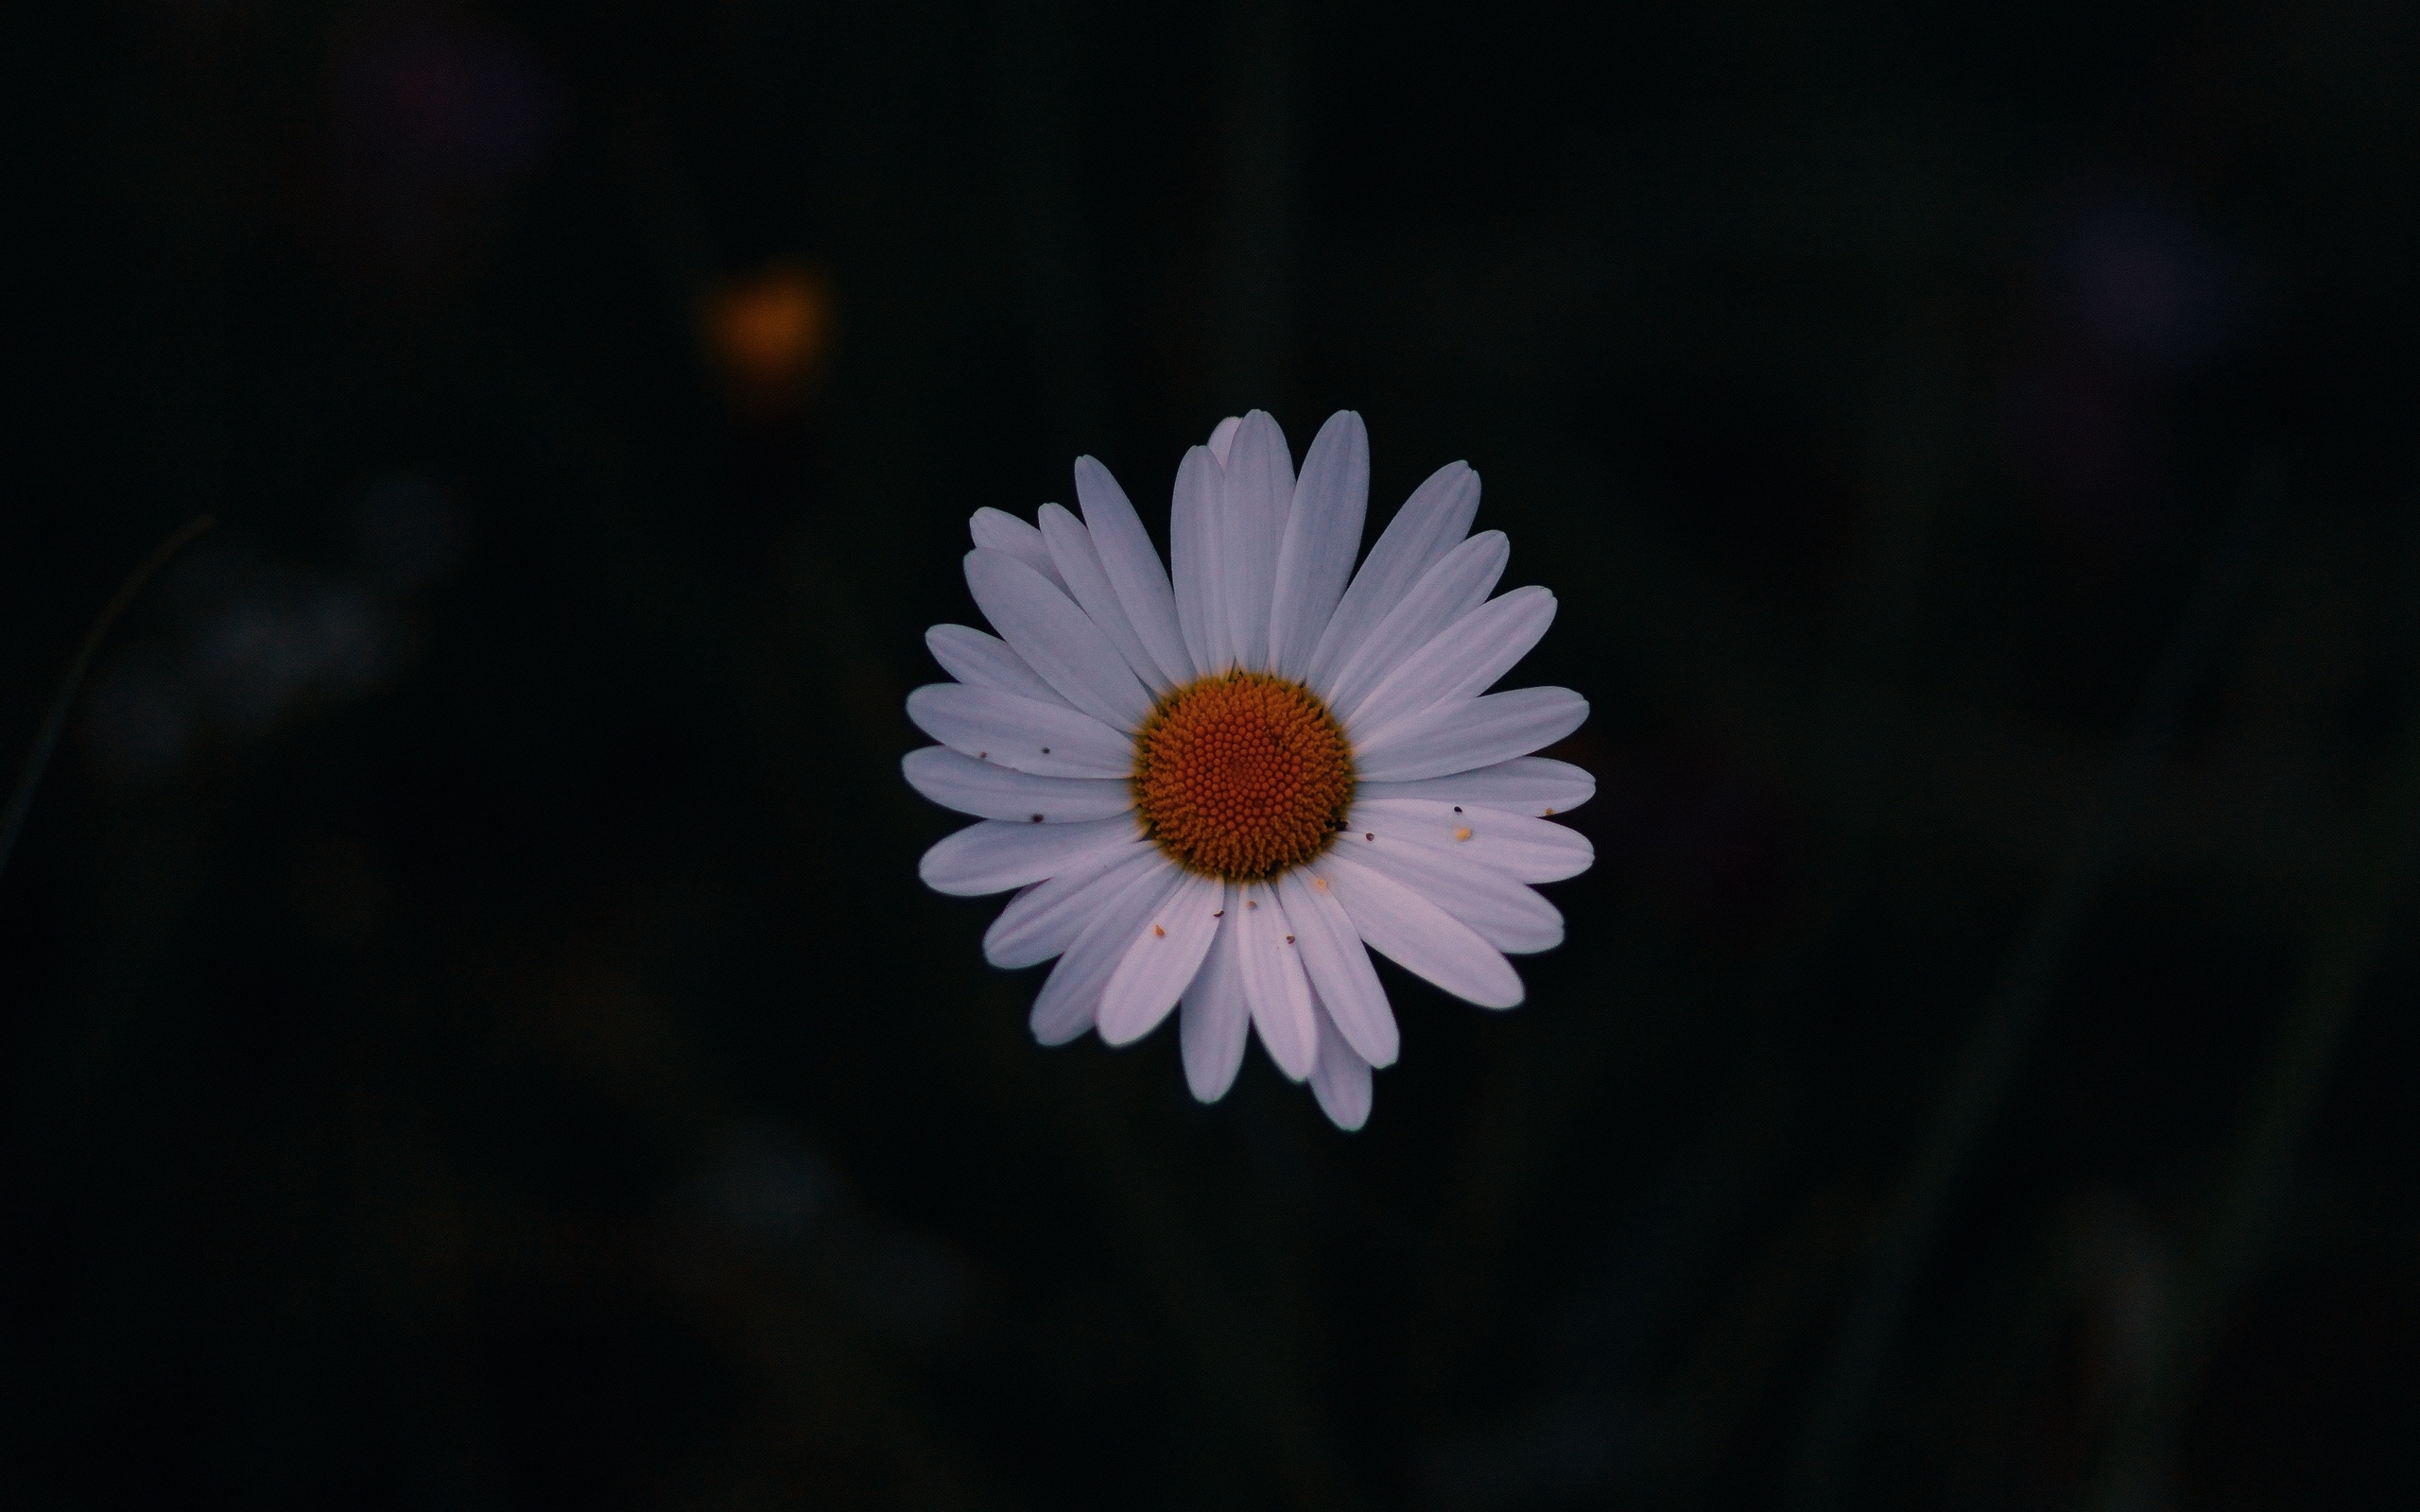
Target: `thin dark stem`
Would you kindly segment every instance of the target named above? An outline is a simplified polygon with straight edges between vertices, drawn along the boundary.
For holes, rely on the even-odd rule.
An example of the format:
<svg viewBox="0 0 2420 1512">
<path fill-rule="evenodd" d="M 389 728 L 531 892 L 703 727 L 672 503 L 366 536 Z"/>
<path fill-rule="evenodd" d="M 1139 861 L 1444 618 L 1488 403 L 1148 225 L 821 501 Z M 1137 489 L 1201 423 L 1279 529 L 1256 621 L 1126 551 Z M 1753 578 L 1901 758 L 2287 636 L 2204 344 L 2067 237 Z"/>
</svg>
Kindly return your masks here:
<svg viewBox="0 0 2420 1512">
<path fill-rule="evenodd" d="M 1862 1439 L 1873 1398 L 1916 1287 L 1920 1284 L 1977 1148 L 2022 1066 L 2031 1040 L 2158 773 L 2187 703 L 2255 572 L 2280 490 L 2273 473 L 2263 473 L 2219 546 L 2149 681 L 2095 801 L 2073 831 L 2021 941 L 1944 1089 L 1922 1149 L 1883 1217 L 1870 1249 L 1864 1277 L 1817 1387 L 1786 1471 L 1781 1503 L 1796 1512 L 1820 1512 L 1834 1501 Z"/>
<path fill-rule="evenodd" d="M 2151 1360 L 2118 1424 L 2101 1480 L 2088 1504 L 2101 1512 L 2132 1512 L 2163 1504 L 2171 1447 L 2181 1418 L 2208 1362 L 2216 1327 L 2260 1265 L 2298 1150 L 2343 1034 L 2361 999 L 2413 851 L 2420 847 L 2420 710 L 2413 711 L 2401 766 L 2367 833 L 2377 836 L 2375 848 L 2339 900 L 2330 926 L 2316 945 L 2267 1062 L 2263 1080 L 2221 1187 L 2210 1227 L 2160 1324 Z"/>
<path fill-rule="evenodd" d="M 203 513 L 164 540 L 116 590 L 82 642 L 48 710 L 8 805 L 5 821 L 0 821 L 0 875 L 4 872 L 82 679 L 110 628 L 152 576 L 194 540 L 216 524 L 213 516 Z"/>
</svg>

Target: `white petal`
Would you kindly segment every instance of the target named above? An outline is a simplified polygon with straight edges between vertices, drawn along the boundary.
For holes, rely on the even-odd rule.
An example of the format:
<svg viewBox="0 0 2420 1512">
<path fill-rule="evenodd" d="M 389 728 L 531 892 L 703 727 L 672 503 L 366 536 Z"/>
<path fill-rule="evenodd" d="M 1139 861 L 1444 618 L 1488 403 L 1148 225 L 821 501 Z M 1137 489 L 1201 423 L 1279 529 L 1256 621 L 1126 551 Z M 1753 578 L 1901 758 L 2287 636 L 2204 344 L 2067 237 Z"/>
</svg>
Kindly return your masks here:
<svg viewBox="0 0 2420 1512">
<path fill-rule="evenodd" d="M 1151 697 L 1106 635 L 1067 594 L 1021 559 L 1002 552 L 977 549 L 965 558 L 965 576 L 979 608 L 1015 652 L 1075 707 L 1115 729 L 1133 730 L 1150 713 Z"/>
<path fill-rule="evenodd" d="M 1480 479 L 1465 463 L 1456 462 L 1439 470 L 1414 490 L 1383 532 L 1345 593 L 1320 641 L 1305 681 L 1322 688 L 1359 648 L 1422 576 L 1464 539 L 1478 506 Z"/>
<path fill-rule="evenodd" d="M 1501 1008 L 1516 1005 L 1524 997 L 1521 982 L 1505 957 L 1469 927 L 1415 890 L 1370 868 L 1359 866 L 1332 851 L 1312 867 L 1315 873 L 1326 877 L 1365 941 L 1374 949 L 1447 992 L 1482 1006 Z"/>
<path fill-rule="evenodd" d="M 927 799 L 954 810 L 990 819 L 1041 823 L 1059 823 L 1102 819 L 1127 811 L 1133 805 L 1131 784 L 1117 780 L 1041 777 L 976 759 L 943 747 L 929 747 L 911 752 L 902 760 L 907 781 Z"/>
<path fill-rule="evenodd" d="M 1379 827 L 1385 822 L 1364 816 L 1362 822 L 1373 827 L 1355 830 L 1340 838 L 1335 851 L 1410 887 L 1469 926 L 1497 951 L 1528 954 L 1561 944 L 1564 931 L 1559 910 L 1531 888 L 1474 859 L 1430 850 L 1406 839 L 1401 832 L 1410 826 Z"/>
<path fill-rule="evenodd" d="M 1386 727 L 1444 702 L 1476 696 L 1490 687 L 1533 648 L 1553 622 L 1558 603 L 1548 589 L 1532 585 L 1500 596 L 1466 615 L 1413 653 L 1364 699 L 1350 719 L 1364 743 L 1382 742 Z"/>
<path fill-rule="evenodd" d="M 1367 507 L 1369 460 L 1366 428 L 1357 413 L 1340 410 L 1322 427 L 1304 460 L 1278 555 L 1270 628 L 1271 667 L 1281 676 L 1300 680 L 1306 674 L 1319 641 L 1340 598 L 1359 548 Z"/>
<path fill-rule="evenodd" d="M 1089 778 L 1127 778 L 1133 770 L 1132 740 L 1080 711 L 992 689 L 942 682 L 918 688 L 907 699 L 907 713 L 917 727 L 940 742 L 971 756 L 1038 775 Z"/>
<path fill-rule="evenodd" d="M 1134 846 L 1090 859 L 1084 867 L 1059 873 L 1016 894 L 986 931 L 983 940 L 985 959 L 997 968 L 1015 969 L 1032 966 L 1063 954 L 1109 902 L 1158 874 L 1167 862 L 1155 846 L 1139 839 Z"/>
<path fill-rule="evenodd" d="M 1322 1005 L 1318 1015 L 1319 1040 L 1316 1063 L 1309 1081 L 1319 1106 L 1338 1127 L 1347 1131 L 1357 1130 L 1366 1123 L 1373 1104 L 1372 1067 L 1347 1043 Z"/>
<path fill-rule="evenodd" d="M 1250 1011 L 1244 991 L 1236 948 L 1238 931 L 1234 922 L 1240 905 L 1238 892 L 1231 885 L 1223 887 L 1224 919 L 1200 971 L 1182 997 L 1180 1025 L 1182 1055 L 1188 1086 L 1199 1101 L 1217 1102 L 1230 1088 L 1241 1062 L 1249 1032 Z"/>
<path fill-rule="evenodd" d="M 1541 816 L 1563 814 L 1582 805 L 1594 796 L 1597 784 L 1593 776 L 1579 766 L 1545 758 L 1523 757 L 1461 773 L 1410 782 L 1361 782 L 1356 791 L 1371 800 L 1403 799 L 1431 800 Z"/>
<path fill-rule="evenodd" d="M 1593 844 L 1584 836 L 1562 825 L 1505 811 L 1424 799 L 1360 798 L 1353 805 L 1351 820 L 1354 833 L 1391 834 L 1431 850 L 1488 866 L 1524 884 L 1551 883 L 1581 874 L 1594 863 Z"/>
<path fill-rule="evenodd" d="M 1119 1045 L 1143 1038 L 1165 1018 L 1198 973 L 1219 928 L 1224 885 L 1215 879 L 1188 874 L 1135 932 L 1129 949 L 1104 989 L 1098 1016 L 1098 1027 L 1105 1043 Z"/>
<path fill-rule="evenodd" d="M 1231 416 L 1221 421 L 1215 428 L 1207 442 L 1207 449 L 1221 467 L 1225 465 L 1235 434 L 1242 422 L 1242 417 Z"/>
<path fill-rule="evenodd" d="M 1298 1083 L 1309 1074 L 1316 1057 L 1316 1028 L 1312 1014 L 1311 989 L 1275 890 L 1262 884 L 1239 886 L 1243 904 L 1241 915 L 1234 915 L 1239 931 L 1237 946 L 1246 998 L 1262 1043 L 1283 1074 Z"/>
<path fill-rule="evenodd" d="M 1174 889 L 1185 873 L 1163 856 L 1134 883 L 1104 900 L 1099 910 L 1065 951 L 1039 991 L 1029 1016 L 1029 1027 L 1041 1042 L 1053 1045 L 1075 1039 L 1093 1026 L 1103 989 L 1120 962 L 1142 920 Z"/>
<path fill-rule="evenodd" d="M 1229 651 L 1235 663 L 1249 670 L 1267 670 L 1270 665 L 1269 634 L 1277 558 L 1294 490 L 1293 467 L 1282 431 L 1265 411 L 1253 410 L 1243 418 L 1224 460 L 1221 506 L 1217 517 L 1220 539 L 1218 576 L 1211 589 L 1222 594 Z"/>
<path fill-rule="evenodd" d="M 1182 636 L 1189 658 L 1201 675 L 1211 675 L 1231 666 L 1222 594 L 1217 586 L 1221 574 L 1221 533 L 1217 527 L 1224 474 L 1207 448 L 1189 448 L 1178 470 L 1171 501 L 1170 557 L 1174 598 Z"/>
<path fill-rule="evenodd" d="M 944 671 L 961 683 L 1000 691 L 1070 709 L 1074 707 L 1040 678 L 1004 642 L 979 629 L 945 623 L 929 628 L 925 637 L 928 649 Z"/>
<path fill-rule="evenodd" d="M 1003 510 L 988 507 L 977 510 L 970 520 L 970 535 L 977 548 L 1003 551 L 1023 560 L 1059 586 L 1064 588 L 1040 531 L 1035 525 Z"/>
<path fill-rule="evenodd" d="M 984 820 L 950 834 L 928 850 L 919 864 L 920 877 L 937 891 L 958 896 L 975 896 L 1010 890 L 1084 865 L 1088 858 L 1114 851 L 1132 843 L 1137 833 L 1134 819 L 1122 816 L 1108 819 L 1059 825 Z"/>
<path fill-rule="evenodd" d="M 1084 524 L 1061 506 L 1046 503 L 1041 511 L 1042 530 L 1071 595 L 1085 614 L 1106 637 L 1143 685 L 1155 696 L 1170 685 L 1131 624 Z"/>
<path fill-rule="evenodd" d="M 1514 690 L 1441 705 L 1384 730 L 1383 738 L 1355 751 L 1357 777 L 1370 782 L 1401 782 L 1443 776 L 1497 763 L 1548 746 L 1580 727 L 1589 712 L 1586 701 L 1568 689 L 1547 687 Z"/>
<path fill-rule="evenodd" d="M 1393 1063 L 1399 1050 L 1399 1034 L 1391 1007 L 1357 929 L 1324 879 L 1297 868 L 1279 879 L 1278 890 L 1308 978 L 1316 993 L 1361 1058 L 1378 1067 Z"/>
<path fill-rule="evenodd" d="M 1354 720 L 1368 696 L 1399 666 L 1484 604 L 1509 560 L 1509 541 L 1501 531 L 1486 531 L 1461 543 L 1432 567 L 1388 615 L 1352 659 L 1339 670 L 1324 694 L 1340 719 Z"/>
<path fill-rule="evenodd" d="M 1163 673 L 1163 685 L 1186 682 L 1199 675 L 1183 638 L 1168 576 L 1133 507 L 1105 467 L 1090 456 L 1079 457 L 1074 470 L 1079 502 L 1103 567 L 1134 630 Z"/>
</svg>

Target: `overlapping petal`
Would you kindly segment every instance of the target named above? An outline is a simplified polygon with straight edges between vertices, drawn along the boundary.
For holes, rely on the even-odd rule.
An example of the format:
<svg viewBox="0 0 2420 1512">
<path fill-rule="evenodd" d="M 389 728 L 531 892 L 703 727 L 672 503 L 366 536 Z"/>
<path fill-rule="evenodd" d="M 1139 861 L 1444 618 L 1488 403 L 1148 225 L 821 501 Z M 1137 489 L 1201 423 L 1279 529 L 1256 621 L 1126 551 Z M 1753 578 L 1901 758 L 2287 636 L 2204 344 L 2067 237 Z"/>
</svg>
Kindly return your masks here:
<svg viewBox="0 0 2420 1512">
<path fill-rule="evenodd" d="M 1238 888 L 1225 884 L 1219 930 L 1194 979 L 1184 991 L 1180 1008 L 1181 1054 L 1189 1088 L 1200 1102 L 1216 1102 L 1225 1094 L 1240 1067 L 1249 1036 L 1251 1017 L 1241 977 L 1237 928 L 1232 923 L 1239 907 Z"/>
<path fill-rule="evenodd" d="M 1138 834 L 1131 846 L 1102 852 L 1018 892 L 987 930 L 982 941 L 986 960 L 997 968 L 1015 969 L 1037 965 L 1063 954 L 1107 902 L 1169 869 L 1166 857 Z"/>
<path fill-rule="evenodd" d="M 1467 925 L 1417 890 L 1369 867 L 1332 854 L 1312 867 L 1315 875 L 1324 877 L 1370 947 L 1443 989 L 1481 1006 L 1502 1008 L 1517 1005 L 1525 995 L 1520 980 L 1503 954 Z"/>
<path fill-rule="evenodd" d="M 1558 605 L 1546 588 L 1533 586 L 1513 591 L 1478 608 L 1423 645 L 1398 666 L 1347 717 L 1359 741 L 1374 746 L 1382 744 L 1390 728 L 1439 705 L 1480 695 L 1532 648 L 1552 622 Z"/>
<path fill-rule="evenodd" d="M 1592 842 L 1572 829 L 1514 812 L 1431 799 L 1364 798 L 1357 801 L 1350 816 L 1353 833 L 1385 833 L 1455 860 L 1491 868 L 1527 885 L 1563 881 L 1584 872 L 1595 860 Z"/>
<path fill-rule="evenodd" d="M 1148 1035 L 1172 1009 L 1200 970 L 1221 923 L 1224 885 L 1215 879 L 1187 874 L 1145 919 L 1104 989 L 1098 1024 L 1104 1042 L 1116 1046 Z"/>
<path fill-rule="evenodd" d="M 1288 1078 L 1298 1082 L 1307 1078 L 1315 1062 L 1317 1040 L 1310 986 L 1284 910 L 1273 889 L 1265 885 L 1241 886 L 1242 912 L 1235 917 L 1242 981 L 1253 1025 L 1272 1060 Z"/>
<path fill-rule="evenodd" d="M 1006 644 L 994 636 L 968 627 L 945 624 L 933 627 L 926 632 L 926 644 L 935 660 L 949 676 L 961 683 L 992 689 L 1068 708 L 1074 707 L 1040 678 Z"/>
<path fill-rule="evenodd" d="M 1443 704 L 1411 718 L 1390 726 L 1379 738 L 1356 747 L 1358 775 L 1368 782 L 1406 782 L 1465 771 L 1530 753 L 1563 738 L 1581 726 L 1589 712 L 1586 701 L 1566 688 L 1521 689 Z"/>
<path fill-rule="evenodd" d="M 1235 664 L 1229 648 L 1224 595 L 1217 590 L 1224 569 L 1221 555 L 1224 534 L 1218 526 L 1217 517 L 1224 487 L 1222 471 L 1207 447 L 1194 447 L 1182 459 L 1171 494 L 1170 567 L 1174 603 L 1186 653 L 1200 676 L 1211 676 Z"/>
<path fill-rule="evenodd" d="M 977 510 L 970 520 L 970 537 L 977 548 L 1005 552 L 1026 562 L 1058 586 L 1064 587 L 1038 526 L 993 507 Z"/>
<path fill-rule="evenodd" d="M 1131 784 L 1121 781 L 1038 776 L 966 756 L 945 747 L 930 747 L 909 753 L 902 762 L 906 777 L 922 795 L 946 807 L 985 818 L 1042 824 L 1101 819 L 1132 810 L 1133 799 Z"/>
<path fill-rule="evenodd" d="M 1046 504 L 1040 513 L 1041 528 L 1070 595 L 1123 658 L 1135 676 L 1153 696 L 1165 693 L 1173 684 L 1137 633 L 1109 576 L 1088 527 L 1062 506 Z"/>
<path fill-rule="evenodd" d="M 1183 881 L 1184 873 L 1161 857 L 1158 864 L 1103 900 L 1098 910 L 1062 954 L 1038 993 L 1028 1020 L 1031 1032 L 1045 1044 L 1063 1043 L 1093 1028 L 1104 988 L 1123 958 L 1141 924 Z"/>
<path fill-rule="evenodd" d="M 1317 688 L 1356 653 L 1423 575 L 1465 539 L 1481 495 L 1478 474 L 1458 461 L 1439 470 L 1419 487 L 1397 512 L 1355 576 L 1319 641 L 1306 679 Z"/>
<path fill-rule="evenodd" d="M 1502 532 L 1488 531 L 1465 541 L 1440 558 L 1380 623 L 1375 631 L 1336 673 L 1322 693 L 1340 719 L 1353 723 L 1367 696 L 1403 662 L 1425 646 L 1445 636 L 1459 621 L 1484 604 L 1509 560 L 1509 541 Z"/>
<path fill-rule="evenodd" d="M 936 891 L 965 897 L 1007 891 L 1044 880 L 1130 845 L 1136 837 L 1133 822 L 1122 816 L 1109 819 L 1056 825 L 984 820 L 948 835 L 928 850 L 920 863 L 920 877 Z"/>
<path fill-rule="evenodd" d="M 941 683 L 919 688 L 910 694 L 906 708 L 911 722 L 934 739 L 967 755 L 1038 775 L 1084 778 L 1124 778 L 1131 773 L 1133 760 L 1131 740 L 1092 716 L 1060 703 L 1047 703 L 994 689 L 957 683 Z"/>
<path fill-rule="evenodd" d="M 1221 492 L 1214 528 L 1219 537 L 1219 575 L 1210 591 L 1220 596 L 1230 661 L 1235 665 L 1256 670 L 1270 667 L 1271 609 L 1278 556 L 1296 483 L 1292 464 L 1282 431 L 1266 412 L 1253 411 L 1245 416 L 1235 432 L 1221 467 Z"/>
<path fill-rule="evenodd" d="M 1309 1081 L 1320 1108 L 1342 1130 L 1357 1130 L 1366 1123 L 1373 1104 L 1372 1068 L 1343 1038 L 1323 1003 L 1319 1005 L 1317 1058 Z"/>
<path fill-rule="evenodd" d="M 1596 782 L 1592 775 L 1574 765 L 1546 758 L 1525 756 L 1445 776 L 1404 782 L 1362 782 L 1357 790 L 1363 799 L 1430 800 L 1549 817 L 1578 808 L 1595 796 Z"/>
<path fill-rule="evenodd" d="M 1300 681 L 1309 671 L 1314 651 L 1342 595 L 1359 547 L 1367 505 L 1369 467 L 1367 433 L 1358 414 L 1340 410 L 1321 429 L 1305 458 L 1279 550 L 1270 626 L 1270 667 L 1283 677 Z"/>
<path fill-rule="evenodd" d="M 1131 730 L 1150 713 L 1152 697 L 1100 627 L 1060 588 L 1021 558 L 1003 552 L 979 549 L 966 555 L 965 576 L 977 604 L 1009 645 L 1047 683 L 1076 708 L 1116 730 Z"/>
<path fill-rule="evenodd" d="M 1105 467 L 1090 456 L 1079 457 L 1075 469 L 1079 502 L 1103 568 L 1134 631 L 1160 668 L 1164 685 L 1188 681 L 1201 672 L 1185 647 L 1169 577 L 1132 505 Z"/>
</svg>

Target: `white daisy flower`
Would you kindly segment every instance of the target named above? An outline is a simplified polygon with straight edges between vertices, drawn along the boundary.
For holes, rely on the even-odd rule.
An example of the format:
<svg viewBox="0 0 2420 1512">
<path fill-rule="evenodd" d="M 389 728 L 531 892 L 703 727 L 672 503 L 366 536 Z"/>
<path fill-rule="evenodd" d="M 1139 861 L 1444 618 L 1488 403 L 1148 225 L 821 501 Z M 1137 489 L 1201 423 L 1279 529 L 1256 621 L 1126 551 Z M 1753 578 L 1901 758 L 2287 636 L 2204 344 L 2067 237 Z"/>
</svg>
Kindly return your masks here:
<svg viewBox="0 0 2420 1512">
<path fill-rule="evenodd" d="M 970 896 L 1020 889 L 984 936 L 986 958 L 1004 969 L 1059 959 L 1032 1005 L 1031 1029 L 1047 1045 L 1097 1029 L 1111 1045 L 1136 1041 L 1180 1005 L 1182 1059 L 1194 1095 L 1214 1102 L 1233 1084 L 1251 1027 L 1287 1077 L 1310 1083 L 1321 1107 L 1341 1128 L 1360 1127 L 1372 1107 L 1372 1071 L 1396 1059 L 1399 1031 L 1365 945 L 1448 992 L 1487 1008 L 1516 1005 L 1525 990 L 1505 954 L 1545 951 L 1563 939 L 1561 914 L 1529 885 L 1576 876 L 1594 860 L 1588 840 L 1547 818 L 1587 800 L 1596 783 L 1581 767 L 1529 755 L 1580 727 L 1588 704 L 1566 688 L 1485 692 L 1544 636 L 1557 603 L 1542 586 L 1489 597 L 1509 558 L 1501 531 L 1466 537 L 1480 493 L 1478 475 L 1455 462 L 1419 487 L 1355 572 L 1368 496 L 1368 442 L 1359 416 L 1340 411 L 1318 433 L 1298 477 L 1280 427 L 1260 411 L 1224 421 L 1178 469 L 1169 524 L 1174 584 L 1129 500 L 1105 468 L 1087 455 L 1074 469 L 1082 517 L 1046 504 L 1038 526 L 994 508 L 974 515 L 966 580 L 1000 638 L 959 625 L 935 626 L 925 639 L 951 681 L 915 690 L 909 718 L 940 743 L 905 758 L 907 779 L 933 801 L 983 819 L 933 846 L 919 872 L 939 892 Z"/>
</svg>

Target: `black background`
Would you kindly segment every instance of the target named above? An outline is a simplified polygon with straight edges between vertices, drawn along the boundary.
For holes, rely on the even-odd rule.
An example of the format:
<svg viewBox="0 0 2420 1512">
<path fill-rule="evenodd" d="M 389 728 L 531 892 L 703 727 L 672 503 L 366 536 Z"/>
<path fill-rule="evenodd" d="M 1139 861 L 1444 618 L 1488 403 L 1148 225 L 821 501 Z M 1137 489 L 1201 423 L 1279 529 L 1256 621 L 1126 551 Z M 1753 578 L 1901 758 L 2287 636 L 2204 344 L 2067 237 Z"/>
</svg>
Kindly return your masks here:
<svg viewBox="0 0 2420 1512">
<path fill-rule="evenodd" d="M 2420 687 L 2414 420 L 2418 11 L 2381 0 L 2193 6 L 773 4 L 354 6 L 280 0 L 111 0 L 18 9 L 6 25 L 12 386 L 0 548 L 0 750 L 22 751 L 99 605 L 158 540 L 203 509 L 219 519 L 112 631 L 0 889 L 2 1499 L 31 1507 L 2377 1507 L 2420 1498 L 2416 902 L 2398 885 Z M 1068 501 L 1075 455 L 1104 458 L 1158 529 L 1181 449 L 1244 407 L 1270 407 L 1300 448 L 1336 407 L 1368 418 L 1374 525 L 1433 467 L 1463 457 L 1560 622 L 1517 679 L 1585 693 L 1596 869 L 1551 890 L 1571 929 L 1511 1015 L 1458 1005 L 1389 969 L 1407 1045 L 1363 1133 L 1340 1135 L 1255 1052 L 1226 1102 L 1192 1103 L 1167 1030 L 1130 1050 L 1035 1047 L 1022 1023 L 1037 978 L 982 965 L 983 903 L 926 894 L 914 859 L 955 823 L 898 780 L 925 625 L 974 616 L 957 570 L 970 511 Z M 717 312 L 771 287 L 829 317 L 752 379 Z"/>
</svg>

